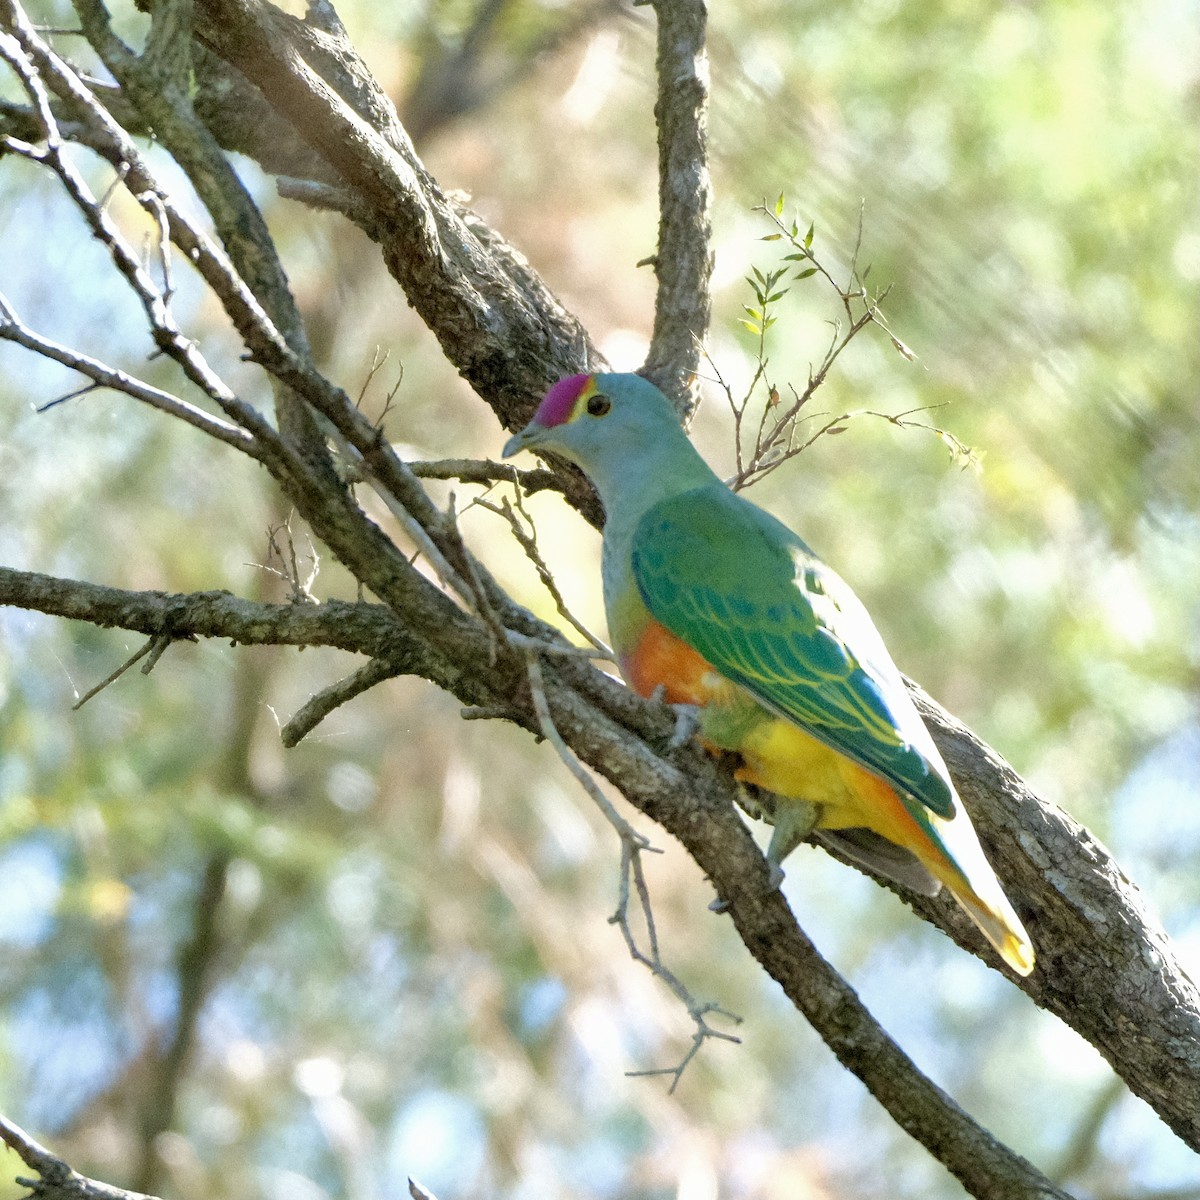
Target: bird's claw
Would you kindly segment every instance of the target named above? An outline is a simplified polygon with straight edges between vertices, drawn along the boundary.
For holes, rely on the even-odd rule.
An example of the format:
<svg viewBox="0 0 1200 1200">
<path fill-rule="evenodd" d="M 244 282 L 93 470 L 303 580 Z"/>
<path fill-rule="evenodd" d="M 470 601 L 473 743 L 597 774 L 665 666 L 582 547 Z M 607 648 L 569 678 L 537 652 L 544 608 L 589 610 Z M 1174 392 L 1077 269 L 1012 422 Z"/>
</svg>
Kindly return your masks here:
<svg viewBox="0 0 1200 1200">
<path fill-rule="evenodd" d="M 776 891 L 781 887 L 785 874 L 781 864 L 786 857 L 806 838 L 810 835 L 818 822 L 821 810 L 815 805 L 804 801 L 793 801 L 777 804 L 772 817 L 773 829 L 766 856 L 770 868 L 769 891 Z"/>
<path fill-rule="evenodd" d="M 701 726 L 699 706 L 687 704 L 676 704 L 670 706 L 674 712 L 675 720 L 675 728 L 669 743 L 669 750 L 679 749 L 697 733 Z"/>
</svg>

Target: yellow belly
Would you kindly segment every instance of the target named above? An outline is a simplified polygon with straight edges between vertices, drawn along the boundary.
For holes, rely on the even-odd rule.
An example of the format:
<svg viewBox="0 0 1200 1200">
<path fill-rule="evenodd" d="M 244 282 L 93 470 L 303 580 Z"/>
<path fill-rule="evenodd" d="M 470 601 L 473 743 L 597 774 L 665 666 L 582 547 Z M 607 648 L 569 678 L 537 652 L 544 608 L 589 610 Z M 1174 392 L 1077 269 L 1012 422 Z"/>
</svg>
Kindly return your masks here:
<svg viewBox="0 0 1200 1200">
<path fill-rule="evenodd" d="M 849 760 L 789 722 L 771 716 L 746 731 L 738 747 L 745 763 L 736 773 L 738 778 L 786 798 L 808 801 L 820 807 L 817 826 L 832 829 L 866 827 L 898 845 L 912 845 L 915 838 L 925 840 L 918 825 L 893 787 L 877 775 Z"/>
<path fill-rule="evenodd" d="M 702 738 L 709 746 L 738 753 L 744 759 L 736 777 L 784 798 L 806 801 L 819 807 L 818 826 L 832 829 L 866 827 L 900 846 L 912 848 L 918 853 L 929 841 L 894 789 L 880 777 L 852 762 L 788 721 L 770 714 L 747 692 L 720 676 L 696 651 L 647 615 L 626 652 L 621 655 L 621 669 L 633 688 L 645 696 L 662 686 L 667 702 L 699 706 Z"/>
</svg>

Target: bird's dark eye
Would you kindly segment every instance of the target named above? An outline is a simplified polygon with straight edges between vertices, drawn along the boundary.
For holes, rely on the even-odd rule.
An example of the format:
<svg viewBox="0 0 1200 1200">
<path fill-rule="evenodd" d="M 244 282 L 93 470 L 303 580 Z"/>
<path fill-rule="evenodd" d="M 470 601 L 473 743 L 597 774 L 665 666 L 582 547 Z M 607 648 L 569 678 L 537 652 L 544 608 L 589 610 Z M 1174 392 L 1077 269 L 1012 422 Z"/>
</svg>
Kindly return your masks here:
<svg viewBox="0 0 1200 1200">
<path fill-rule="evenodd" d="M 590 397 L 587 402 L 586 407 L 588 414 L 597 417 L 603 416 L 609 412 L 611 408 L 611 402 L 607 397 L 597 394 Z"/>
</svg>

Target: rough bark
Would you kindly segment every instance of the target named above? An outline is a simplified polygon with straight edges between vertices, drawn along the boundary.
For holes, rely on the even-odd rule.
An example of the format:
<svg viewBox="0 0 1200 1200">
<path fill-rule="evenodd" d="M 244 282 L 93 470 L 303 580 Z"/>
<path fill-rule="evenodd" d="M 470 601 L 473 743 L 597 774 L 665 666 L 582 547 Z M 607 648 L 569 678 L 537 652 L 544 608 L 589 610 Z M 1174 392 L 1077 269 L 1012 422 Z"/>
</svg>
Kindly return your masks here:
<svg viewBox="0 0 1200 1200">
<path fill-rule="evenodd" d="M 525 655 L 536 646 L 550 715 L 571 750 L 682 843 L 704 870 L 751 954 L 894 1117 L 978 1197 L 1061 1196 L 1025 1161 L 998 1143 L 916 1070 L 801 932 L 737 811 L 733 780 L 694 747 L 670 749 L 673 721 L 663 706 L 643 701 L 578 657 L 566 655 L 556 634 L 510 600 L 464 548 L 452 520 L 433 506 L 415 478 L 340 390 L 314 369 L 260 232 L 242 247 L 235 189 L 192 120 L 199 116 L 217 143 L 255 153 L 255 133 L 203 92 L 215 78 L 269 118 L 279 137 L 259 157 L 271 169 L 298 167 L 310 195 L 346 213 L 371 234 L 406 298 L 435 333 L 447 357 L 511 429 L 525 422 L 539 393 L 559 375 L 599 365 L 586 335 L 514 248 L 446 196 L 421 164 L 391 105 L 360 62 L 326 5 L 312 5 L 318 20 L 299 21 L 258 0 L 200 0 L 170 10 L 190 17 L 202 90 L 189 110 L 186 96 L 146 88 L 147 66 L 108 42 L 103 9 L 92 0 L 76 0 L 81 16 L 125 82 L 124 109 L 162 137 L 206 199 L 223 246 L 212 247 L 160 195 L 125 130 L 42 52 L 14 0 L 0 0 L 5 56 L 52 80 L 27 109 L 0 108 L 0 131 L 24 140 L 23 152 L 74 185 L 67 169 L 29 143 L 75 133 L 124 168 L 124 185 L 163 220 L 167 236 L 205 278 L 256 361 L 305 417 L 280 430 L 223 385 L 156 305 L 153 289 L 95 203 L 75 196 L 124 281 L 143 299 L 155 338 L 222 420 L 63 352 L 81 374 L 183 419 L 262 462 L 317 535 L 379 603 L 260 604 L 217 592 L 182 596 L 130 592 L 0 568 L 0 603 L 142 633 L 161 649 L 177 638 L 220 637 L 240 643 L 334 646 L 364 654 L 371 665 L 343 694 L 393 674 L 417 674 L 481 712 L 539 731 Z M 1088 833 L 1029 792 L 1004 762 L 929 700 L 923 708 L 989 851 L 1038 947 L 1038 969 L 1018 985 L 1100 1048 L 1120 1074 L 1189 1145 L 1200 1146 L 1200 999 L 1129 883 Z M 703 7 L 692 0 L 658 0 L 663 214 L 659 259 L 660 303 L 650 370 L 683 401 L 694 344 L 707 322 L 708 221 L 703 139 Z M 432 583 L 360 508 L 306 423 L 311 418 L 378 491 L 442 573 L 442 586 Z M 910 900 L 919 912 L 994 966 L 996 958 L 950 900 Z M 603 517 L 590 489 L 577 474 L 552 467 L 567 497 L 594 523 Z M 53 358 L 8 307 L 0 307 L 0 335 Z M 50 113 L 50 92 L 63 110 L 57 127 Z"/>
</svg>

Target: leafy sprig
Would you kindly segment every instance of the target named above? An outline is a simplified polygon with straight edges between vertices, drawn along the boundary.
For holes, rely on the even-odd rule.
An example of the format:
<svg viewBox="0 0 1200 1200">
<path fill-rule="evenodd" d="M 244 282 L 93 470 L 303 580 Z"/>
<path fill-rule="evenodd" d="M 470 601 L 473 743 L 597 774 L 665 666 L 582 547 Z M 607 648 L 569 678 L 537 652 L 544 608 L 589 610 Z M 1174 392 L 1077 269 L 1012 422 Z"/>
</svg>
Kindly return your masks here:
<svg viewBox="0 0 1200 1200">
<path fill-rule="evenodd" d="M 935 425 L 913 419 L 913 415 L 939 406 L 921 407 L 894 415 L 867 409 L 834 414 L 803 411 L 851 342 L 870 324 L 879 327 L 906 361 L 916 361 L 916 354 L 891 330 L 880 308 L 891 286 L 873 291 L 866 286 L 870 267 L 858 272 L 863 229 L 861 209 L 857 236 L 846 283 L 841 282 L 815 252 L 815 226 L 811 221 L 803 232 L 799 220 L 785 220 L 786 197 L 782 192 L 772 207 L 764 203 L 754 208 L 774 225 L 773 231 L 763 236 L 765 242 L 783 241 L 788 249 L 777 267 L 765 271 L 754 265 L 747 279 L 754 302 L 743 306 L 742 327 L 758 340 L 755 350 L 756 365 L 748 386 L 737 396 L 709 357 L 716 383 L 724 392 L 734 417 L 736 468 L 730 484 L 736 491 L 763 478 L 825 435 L 843 433 L 854 418 L 873 415 L 901 428 L 916 427 L 930 430 L 948 447 L 952 458 L 965 466 L 978 464 L 978 455 L 953 434 Z M 831 321 L 832 335 L 820 363 L 810 366 L 807 383 L 801 389 L 788 382 L 785 396 L 769 375 L 768 334 L 778 320 L 778 306 L 795 284 L 819 276 L 837 296 L 841 313 Z"/>
</svg>

